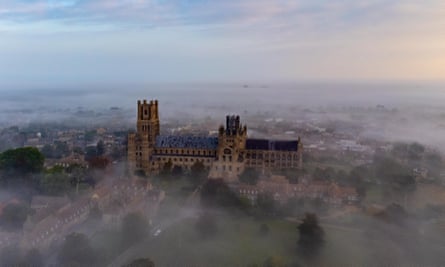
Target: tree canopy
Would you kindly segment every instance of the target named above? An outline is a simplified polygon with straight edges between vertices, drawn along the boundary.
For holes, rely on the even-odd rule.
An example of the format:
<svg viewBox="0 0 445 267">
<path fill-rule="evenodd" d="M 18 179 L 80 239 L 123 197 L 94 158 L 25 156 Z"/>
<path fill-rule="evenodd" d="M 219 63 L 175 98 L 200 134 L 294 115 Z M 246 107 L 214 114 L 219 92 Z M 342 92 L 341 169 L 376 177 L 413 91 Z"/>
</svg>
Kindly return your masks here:
<svg viewBox="0 0 445 267">
<path fill-rule="evenodd" d="M 301 224 L 297 228 L 299 233 L 298 246 L 299 251 L 301 255 L 306 257 L 311 258 L 318 255 L 319 251 L 324 243 L 324 231 L 320 225 L 319 225 L 317 216 L 313 213 L 306 213 L 303 219 Z"/>
<path fill-rule="evenodd" d="M 206 180 L 208 176 L 208 172 L 203 162 L 201 161 L 195 161 L 193 165 L 191 166 L 189 178 L 191 183 L 195 186 L 199 186 L 200 185 Z"/>
<path fill-rule="evenodd" d="M 100 140 L 100 142 L 99 140 L 96 146 L 96 152 L 97 156 L 101 156 L 105 154 L 105 145 L 103 141 L 104 140 Z"/>
<path fill-rule="evenodd" d="M 6 170 L 10 170 L 22 173 L 33 173 L 40 172 L 43 168 L 44 160 L 45 160 L 43 155 L 37 148 L 31 147 L 24 147 L 20 148 L 8 150 L 0 154 L 0 169 Z"/>
<path fill-rule="evenodd" d="M 160 172 L 160 175 L 165 178 L 169 177 L 171 174 L 172 169 L 173 165 L 171 160 L 170 159 L 165 163 L 164 164 Z"/>
<path fill-rule="evenodd" d="M 40 190 L 44 193 L 50 195 L 62 195 L 69 191 L 72 187 L 70 182 L 70 178 L 68 176 L 64 171 L 62 167 L 54 167 L 54 168 L 47 170 L 42 176 L 40 180 Z"/>
<path fill-rule="evenodd" d="M 53 158 L 60 158 L 68 156 L 71 152 L 69 147 L 67 143 L 65 142 L 56 141 L 55 144 L 53 151 Z"/>
<path fill-rule="evenodd" d="M 201 203 L 209 207 L 213 207 L 217 206 L 222 207 L 232 207 L 236 206 L 241 207 L 241 202 L 237 195 L 233 192 L 223 180 L 224 179 L 208 179 L 202 187 L 201 192 Z"/>
</svg>

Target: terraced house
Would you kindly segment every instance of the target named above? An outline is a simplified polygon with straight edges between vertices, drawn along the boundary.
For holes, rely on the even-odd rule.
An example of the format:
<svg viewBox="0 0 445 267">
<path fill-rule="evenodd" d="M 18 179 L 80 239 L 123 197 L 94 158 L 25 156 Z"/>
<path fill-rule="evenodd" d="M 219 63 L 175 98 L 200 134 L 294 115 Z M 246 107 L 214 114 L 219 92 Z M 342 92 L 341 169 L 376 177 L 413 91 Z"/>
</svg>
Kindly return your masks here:
<svg viewBox="0 0 445 267">
<path fill-rule="evenodd" d="M 158 173 L 166 163 L 171 162 L 173 166 L 178 166 L 188 171 L 195 162 L 202 162 L 209 170 L 209 178 L 223 178 L 228 181 L 235 181 L 245 168 L 251 167 L 266 172 L 276 169 L 297 169 L 302 167 L 302 156 L 303 146 L 300 139 L 294 140 L 273 140 L 248 138 L 246 125 L 241 125 L 239 116 L 226 116 L 226 126 L 221 125 L 218 132 L 218 136 L 166 136 L 160 135 L 160 123 L 158 111 L 158 100 L 148 102 L 144 100 L 137 103 L 137 131 L 128 135 L 128 158 L 131 168 L 136 171 L 142 171 L 149 175 Z"/>
</svg>

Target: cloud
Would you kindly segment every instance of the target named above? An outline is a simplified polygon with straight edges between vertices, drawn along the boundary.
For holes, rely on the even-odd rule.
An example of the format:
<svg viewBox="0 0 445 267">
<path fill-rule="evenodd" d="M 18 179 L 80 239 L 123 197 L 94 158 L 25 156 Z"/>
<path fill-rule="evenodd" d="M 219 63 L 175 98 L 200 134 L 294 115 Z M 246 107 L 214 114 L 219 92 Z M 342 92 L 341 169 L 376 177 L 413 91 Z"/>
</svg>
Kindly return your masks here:
<svg viewBox="0 0 445 267">
<path fill-rule="evenodd" d="M 187 1 L 171 0 L 55 0 L 14 1 L 2 0 L 0 7 L 0 21 L 7 21 L 21 23 L 40 21 L 51 21 L 70 25 L 78 23 L 87 24 L 105 24 L 120 27 L 155 27 L 200 25 L 204 26 L 215 25 L 233 25 L 240 28 L 260 26 L 270 29 L 288 31 L 304 28 L 313 28 L 321 30 L 328 30 L 336 27 L 341 28 L 346 28 L 359 25 L 379 23 L 408 15 L 416 15 L 413 19 L 430 15 L 441 7 L 443 12 L 443 4 L 438 0 L 417 1 L 411 0 L 402 1 L 384 0 L 365 1 L 343 0 L 324 1 L 320 0 L 298 0 L 294 1 L 276 0 L 229 0 L 219 1 L 191 0 Z"/>
<path fill-rule="evenodd" d="M 442 78 L 445 69 L 445 2 L 438 0 L 329 0 L 214 0 L 14 0 L 0 0 L 0 31 L 2 38 L 0 44 L 0 78 L 13 81 L 26 79 L 33 75 L 39 79 L 51 79 L 56 72 L 56 79 L 65 80 L 87 76 L 97 80 L 98 73 L 103 73 L 101 79 L 131 77 L 127 79 L 145 79 L 149 72 L 155 79 L 163 75 L 167 81 L 172 77 L 199 80 L 203 77 L 215 79 L 279 79 L 324 78 L 334 79 L 413 78 Z"/>
</svg>

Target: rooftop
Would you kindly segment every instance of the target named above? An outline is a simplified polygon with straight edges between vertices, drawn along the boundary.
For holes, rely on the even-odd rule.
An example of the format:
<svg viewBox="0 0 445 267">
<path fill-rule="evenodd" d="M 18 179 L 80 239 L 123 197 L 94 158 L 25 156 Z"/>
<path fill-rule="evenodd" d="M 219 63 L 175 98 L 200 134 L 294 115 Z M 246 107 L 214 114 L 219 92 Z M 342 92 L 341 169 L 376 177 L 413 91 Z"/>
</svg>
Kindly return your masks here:
<svg viewBox="0 0 445 267">
<path fill-rule="evenodd" d="M 276 140 L 258 139 L 247 139 L 246 144 L 246 149 L 249 150 L 263 150 L 284 151 L 297 151 L 298 147 L 298 142 L 297 140 L 293 141 L 280 141 Z"/>
<path fill-rule="evenodd" d="M 218 145 L 218 139 L 215 137 L 211 137 L 189 136 L 158 136 L 156 139 L 156 147 L 161 148 L 182 148 L 205 149 L 216 149 Z"/>
</svg>

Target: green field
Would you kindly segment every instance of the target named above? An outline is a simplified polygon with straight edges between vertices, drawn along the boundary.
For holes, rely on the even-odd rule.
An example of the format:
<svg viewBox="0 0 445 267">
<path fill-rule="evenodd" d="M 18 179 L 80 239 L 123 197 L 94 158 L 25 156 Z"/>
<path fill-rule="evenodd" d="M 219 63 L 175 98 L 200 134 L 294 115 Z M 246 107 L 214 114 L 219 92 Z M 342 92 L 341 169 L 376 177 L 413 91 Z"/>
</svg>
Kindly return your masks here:
<svg viewBox="0 0 445 267">
<path fill-rule="evenodd" d="M 250 218 L 241 218 L 219 217 L 218 226 L 218 233 L 212 238 L 203 239 L 199 236 L 195 226 L 196 219 L 190 218 L 177 223 L 164 231 L 160 236 L 152 238 L 126 252 L 120 260 L 124 263 L 138 257 L 148 257 L 154 261 L 157 266 L 247 266 L 251 264 L 257 264 L 261 267 L 266 258 L 273 256 L 290 267 L 294 262 L 305 263 L 298 256 L 296 243 L 298 238 L 296 223 L 283 220 L 271 220 L 260 222 Z M 366 241 L 362 233 L 352 230 L 326 227 L 326 243 L 321 255 L 322 260 L 316 264 L 331 266 L 341 266 L 350 265 L 355 263 L 360 265 L 369 259 L 365 249 Z M 260 223 L 266 223 L 271 231 L 264 237 L 259 234 Z"/>
<path fill-rule="evenodd" d="M 321 223 L 326 233 L 325 244 L 316 262 L 307 263 L 298 255 L 296 243 L 298 239 L 296 223 L 283 220 L 277 220 L 257 221 L 249 217 L 239 218 L 220 215 L 218 221 L 218 233 L 213 237 L 202 239 L 195 226 L 196 218 L 189 218 L 179 221 L 167 228 L 158 237 L 151 237 L 143 243 L 133 247 L 120 256 L 112 266 L 119 266 L 137 258 L 147 257 L 153 260 L 157 266 L 256 266 L 263 266 L 264 261 L 271 256 L 285 264 L 277 266 L 406 266 L 416 260 L 416 264 L 431 263 L 437 263 L 438 257 L 445 260 L 442 254 L 443 242 L 436 241 L 434 246 L 426 239 L 415 239 L 417 243 L 408 244 L 413 241 L 408 233 L 395 236 L 388 236 L 369 226 L 360 228 L 327 224 Z M 264 237 L 259 234 L 260 223 L 266 223 L 271 231 Z M 407 244 L 401 245 L 402 240 L 406 240 Z"/>
<path fill-rule="evenodd" d="M 429 237 L 412 234 L 406 229 L 399 228 L 389 225 L 382 226 L 370 217 L 360 213 L 346 214 L 321 222 L 325 232 L 325 243 L 317 261 L 309 264 L 299 255 L 297 245 L 298 235 L 297 222 L 284 219 L 277 219 L 257 220 L 238 211 L 215 212 L 218 229 L 216 235 L 202 239 L 196 227 L 199 213 L 192 207 L 199 207 L 199 203 L 187 203 L 189 192 L 184 192 L 183 187 L 187 185 L 184 181 L 174 181 L 166 186 L 172 194 L 164 200 L 158 215 L 162 220 L 162 232 L 158 237 L 150 236 L 146 241 L 131 248 L 119 256 L 111 266 L 120 266 L 137 258 L 147 257 L 153 260 L 157 266 L 256 266 L 263 266 L 264 261 L 271 256 L 285 264 L 277 266 L 404 266 L 409 263 L 422 264 L 430 260 L 434 264 L 441 253 L 444 243 L 436 239 L 433 246 Z M 367 192 L 367 201 L 379 203 L 383 194 L 381 187 L 375 186 Z M 263 237 L 259 232 L 262 223 L 269 225 L 269 233 Z M 184 210 L 193 209 L 184 217 Z"/>
<path fill-rule="evenodd" d="M 203 239 L 199 235 L 195 226 L 196 219 L 191 218 L 183 220 L 165 230 L 160 236 L 154 237 L 142 244 L 132 251 L 130 258 L 141 256 L 145 256 L 150 258 L 159 266 L 244 266 L 254 263 L 262 264 L 265 259 L 270 256 L 274 256 L 279 258 L 286 262 L 290 262 L 294 260 L 297 234 L 295 224 L 284 221 L 267 221 L 270 230 L 269 234 L 265 236 L 260 236 L 259 231 L 260 223 L 248 218 L 241 219 L 218 217 L 218 231 L 215 236 Z"/>
</svg>

